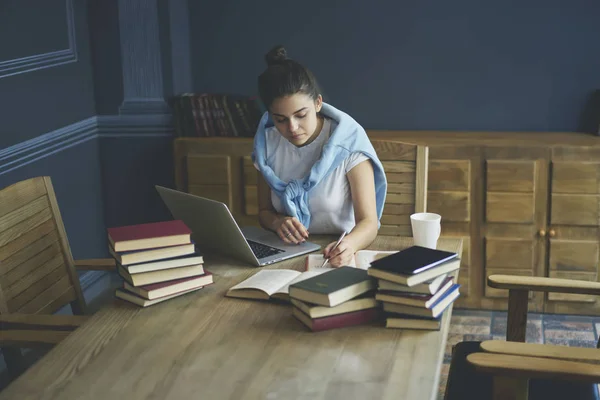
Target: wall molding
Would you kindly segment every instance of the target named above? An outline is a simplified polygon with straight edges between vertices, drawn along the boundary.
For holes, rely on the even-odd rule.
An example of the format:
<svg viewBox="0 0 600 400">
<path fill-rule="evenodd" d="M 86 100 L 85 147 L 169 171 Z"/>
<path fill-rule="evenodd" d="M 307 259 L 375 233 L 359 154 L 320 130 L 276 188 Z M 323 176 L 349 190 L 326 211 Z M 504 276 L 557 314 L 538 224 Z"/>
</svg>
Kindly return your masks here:
<svg viewBox="0 0 600 400">
<path fill-rule="evenodd" d="M 91 117 L 41 135 L 37 137 L 0 150 L 0 175 L 3 175 L 23 166 L 27 165 L 56 153 L 92 140 L 97 137 L 97 117 Z"/>
<path fill-rule="evenodd" d="M 75 22 L 73 0 L 65 0 L 67 17 L 67 29 L 69 48 L 55 51 L 28 56 L 10 60 L 0 61 L 0 79 L 11 76 L 66 64 L 78 61 L 78 56 L 76 43 Z"/>
<path fill-rule="evenodd" d="M 172 116 L 167 114 L 148 114 L 146 115 L 112 115 L 98 116 L 98 134 L 100 138 L 111 137 L 125 138 L 126 137 L 173 137 L 174 131 L 172 121 Z"/>
<path fill-rule="evenodd" d="M 0 176 L 37 161 L 62 151 L 87 142 L 93 140 L 105 138 L 126 138 L 173 137 L 173 129 L 171 115 L 127 115 L 93 116 L 39 136 L 0 150 Z"/>
</svg>

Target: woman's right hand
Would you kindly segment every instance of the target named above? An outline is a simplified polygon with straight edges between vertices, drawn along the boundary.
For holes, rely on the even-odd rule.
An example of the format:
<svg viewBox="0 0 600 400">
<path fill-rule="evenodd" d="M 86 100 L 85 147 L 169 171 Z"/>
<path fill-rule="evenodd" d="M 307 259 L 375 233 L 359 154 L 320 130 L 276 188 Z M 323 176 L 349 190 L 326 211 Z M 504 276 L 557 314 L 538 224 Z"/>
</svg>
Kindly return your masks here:
<svg viewBox="0 0 600 400">
<path fill-rule="evenodd" d="M 291 244 L 299 244 L 303 242 L 308 238 L 309 234 L 307 230 L 297 218 L 293 217 L 285 216 L 287 217 L 280 217 L 275 220 L 273 224 L 273 229 L 284 242 Z"/>
</svg>

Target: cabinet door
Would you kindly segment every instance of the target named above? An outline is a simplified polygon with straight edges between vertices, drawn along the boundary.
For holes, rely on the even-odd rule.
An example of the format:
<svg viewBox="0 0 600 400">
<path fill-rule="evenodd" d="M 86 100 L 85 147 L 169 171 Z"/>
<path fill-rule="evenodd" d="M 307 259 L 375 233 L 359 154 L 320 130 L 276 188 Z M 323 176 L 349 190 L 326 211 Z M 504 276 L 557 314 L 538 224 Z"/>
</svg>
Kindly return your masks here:
<svg viewBox="0 0 600 400">
<path fill-rule="evenodd" d="M 436 146 L 430 148 L 429 153 L 427 211 L 442 215 L 442 237 L 463 238 L 463 251 L 461 257 L 461 265 L 458 281 L 461 285 L 458 306 L 470 306 L 472 302 L 477 300 L 473 291 L 476 285 L 471 284 L 472 279 L 476 278 L 476 274 L 471 274 L 471 240 L 472 218 L 471 201 L 473 185 L 473 165 L 479 149 L 468 146 Z"/>
<path fill-rule="evenodd" d="M 233 216 L 240 225 L 258 225 L 256 191 L 256 173 L 249 157 L 252 150 L 252 140 L 245 138 L 179 138 L 174 141 L 174 166 L 177 189 L 223 202 L 228 206 Z"/>
<path fill-rule="evenodd" d="M 599 242 L 600 208 L 600 159 L 593 157 L 584 150 L 567 148 L 555 151 L 551 166 L 551 202 L 550 223 L 548 232 L 549 244 L 549 269 L 548 273 L 550 277 L 594 281 L 598 281 L 598 269 L 600 250 Z M 561 313 L 596 313 L 600 308 L 599 296 L 549 293 L 547 297 L 546 311 Z"/>
<path fill-rule="evenodd" d="M 485 200 L 484 217 L 482 226 L 484 274 L 485 278 L 492 274 L 504 274 L 530 276 L 544 276 L 545 244 L 542 235 L 546 226 L 548 169 L 548 152 L 543 149 L 529 148 L 486 148 L 485 153 Z M 484 294 L 490 306 L 505 308 L 507 303 L 508 291 L 495 289 L 485 284 Z M 533 292 L 530 296 L 530 311 L 541 311 L 543 304 L 543 295 Z"/>
</svg>

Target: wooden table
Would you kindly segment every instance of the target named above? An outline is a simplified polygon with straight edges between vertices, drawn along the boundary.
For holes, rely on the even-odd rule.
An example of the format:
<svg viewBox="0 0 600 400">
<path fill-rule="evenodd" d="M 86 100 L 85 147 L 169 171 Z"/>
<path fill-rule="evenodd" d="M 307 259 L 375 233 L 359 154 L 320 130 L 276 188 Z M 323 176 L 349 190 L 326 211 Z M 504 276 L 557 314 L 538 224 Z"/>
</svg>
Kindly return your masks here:
<svg viewBox="0 0 600 400">
<path fill-rule="evenodd" d="M 116 299 L 58 345 L 1 393 L 0 399 L 87 399 L 246 399 L 411 399 L 436 399 L 440 373 L 452 309 L 446 310 L 440 332 L 386 329 L 380 323 L 313 333 L 293 317 L 289 305 L 256 300 L 236 299 L 223 297 L 227 289 L 254 273 L 257 269 L 207 256 L 206 268 L 215 274 L 215 283 L 199 291 L 144 309 Z M 396 250 L 412 245 L 412 238 L 378 237 L 371 249 Z M 440 239 L 439 248 L 462 253 L 462 239 Z M 267 267 L 302 269 L 304 256 Z"/>
</svg>

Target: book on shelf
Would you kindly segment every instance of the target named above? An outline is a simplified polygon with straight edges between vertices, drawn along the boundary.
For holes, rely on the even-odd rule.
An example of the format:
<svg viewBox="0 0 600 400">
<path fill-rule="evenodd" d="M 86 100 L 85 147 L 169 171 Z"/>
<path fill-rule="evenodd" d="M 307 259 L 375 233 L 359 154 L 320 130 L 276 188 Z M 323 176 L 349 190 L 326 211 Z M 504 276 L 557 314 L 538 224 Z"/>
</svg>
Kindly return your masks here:
<svg viewBox="0 0 600 400">
<path fill-rule="evenodd" d="M 156 283 L 178 279 L 194 276 L 203 275 L 204 273 L 204 269 L 202 264 L 194 265 L 168 269 L 131 274 L 121 265 L 117 265 L 117 271 L 120 276 L 131 285 L 136 287 Z"/>
<path fill-rule="evenodd" d="M 398 264 L 388 264 L 381 266 L 372 266 L 367 271 L 370 276 L 380 279 L 404 285 L 411 287 L 428 281 L 441 275 L 450 273 L 459 269 L 461 260 L 457 258 L 455 258 L 416 274 L 404 274 L 405 268 L 404 268 Z"/>
<path fill-rule="evenodd" d="M 114 259 L 123 266 L 134 264 L 170 259 L 181 256 L 190 255 L 196 252 L 195 244 L 192 242 L 187 244 L 170 246 L 151 249 L 117 252 L 109 245 L 109 252 Z"/>
<path fill-rule="evenodd" d="M 371 291 L 333 307 L 329 307 L 316 305 L 292 298 L 290 300 L 293 306 L 297 308 L 312 319 L 325 317 L 335 315 L 372 308 L 381 308 L 381 304 L 375 299 L 375 293 Z"/>
<path fill-rule="evenodd" d="M 429 308 L 387 302 L 383 302 L 383 310 L 386 312 L 416 316 L 436 318 L 442 314 L 459 296 L 459 290 L 460 284 L 453 284 L 452 288 L 446 291 L 438 300 L 438 301 Z"/>
<path fill-rule="evenodd" d="M 386 328 L 414 329 L 417 330 L 440 330 L 443 314 L 436 318 L 431 318 L 414 316 L 391 313 L 386 313 Z"/>
<path fill-rule="evenodd" d="M 320 331 L 366 324 L 379 320 L 383 315 L 380 308 L 371 308 L 340 314 L 317 318 L 312 318 L 296 307 L 292 307 L 292 315 L 312 331 Z"/>
<path fill-rule="evenodd" d="M 417 307 L 422 307 L 429 308 L 435 304 L 439 299 L 443 297 L 445 292 L 449 290 L 453 287 L 453 277 L 447 277 L 442 285 L 436 293 L 432 294 L 405 293 L 390 291 L 383 291 L 380 287 L 375 297 L 379 301 L 392 303 L 409 305 Z"/>
<path fill-rule="evenodd" d="M 211 284 L 214 282 L 212 273 L 205 270 L 203 275 L 194 276 L 178 279 L 139 286 L 134 286 L 126 281 L 123 282 L 124 287 L 127 291 L 145 299 L 152 300 L 177 293 L 185 292 L 189 290 L 206 286 Z"/>
<path fill-rule="evenodd" d="M 364 250 L 360 250 L 356 252 L 348 266 L 364 269 L 368 269 L 371 263 L 377 260 L 397 252 L 398 251 L 386 251 Z M 309 270 L 320 269 L 325 259 L 322 254 L 310 254 L 306 256 L 305 263 L 305 270 Z M 331 268 L 328 263 L 324 268 L 332 269 Z"/>
<path fill-rule="evenodd" d="M 116 297 L 126 301 L 137 305 L 141 307 L 147 307 L 177 297 L 202 289 L 202 287 L 199 287 L 176 293 L 153 299 L 149 299 L 141 297 L 122 288 L 117 288 L 115 291 L 115 295 Z"/>
<path fill-rule="evenodd" d="M 379 290 L 384 291 L 403 293 L 433 294 L 434 294 L 438 291 L 440 287 L 445 281 L 448 275 L 446 272 L 432 279 L 422 283 L 413 286 L 409 286 L 381 279 L 378 280 L 378 286 Z"/>
<path fill-rule="evenodd" d="M 308 271 L 302 272 L 294 270 L 284 269 L 273 269 L 271 270 L 263 270 L 259 271 L 250 277 L 232 287 L 227 291 L 226 296 L 240 298 L 268 300 L 272 298 L 286 301 L 289 300 L 288 289 L 290 285 L 313 277 L 328 271 L 328 269 L 324 269 L 319 271 Z"/>
<path fill-rule="evenodd" d="M 376 280 L 367 275 L 367 270 L 345 266 L 330 269 L 318 275 L 289 285 L 289 297 L 310 303 L 329 307 L 333 307 L 376 288 Z"/>
<path fill-rule="evenodd" d="M 115 252 L 130 251 L 185 244 L 191 242 L 191 231 L 183 221 L 179 220 L 164 221 L 132 225 L 113 227 L 107 229 L 109 243 Z"/>
</svg>

